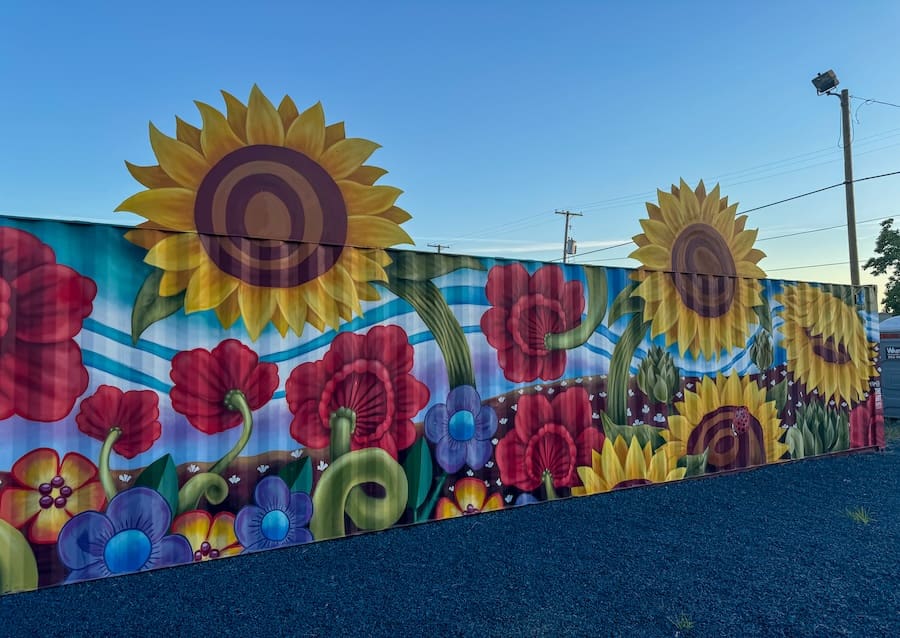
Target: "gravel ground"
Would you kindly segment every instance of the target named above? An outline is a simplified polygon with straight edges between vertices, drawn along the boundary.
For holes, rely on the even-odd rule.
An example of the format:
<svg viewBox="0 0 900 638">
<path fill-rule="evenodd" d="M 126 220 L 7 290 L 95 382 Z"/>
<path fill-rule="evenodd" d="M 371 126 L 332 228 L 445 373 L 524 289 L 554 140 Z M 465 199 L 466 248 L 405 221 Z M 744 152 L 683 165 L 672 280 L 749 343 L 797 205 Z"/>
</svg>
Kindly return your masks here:
<svg viewBox="0 0 900 638">
<path fill-rule="evenodd" d="M 681 636 L 899 636 L 900 632 L 900 447 L 896 441 L 887 451 L 807 460 L 728 475 L 557 502 L 191 566 L 0 597 L 0 635 L 17 636 L 368 636 L 679 636 L 673 621 L 682 618 L 693 623 Z M 866 525 L 852 520 L 846 510 L 865 507 L 875 520 Z"/>
</svg>

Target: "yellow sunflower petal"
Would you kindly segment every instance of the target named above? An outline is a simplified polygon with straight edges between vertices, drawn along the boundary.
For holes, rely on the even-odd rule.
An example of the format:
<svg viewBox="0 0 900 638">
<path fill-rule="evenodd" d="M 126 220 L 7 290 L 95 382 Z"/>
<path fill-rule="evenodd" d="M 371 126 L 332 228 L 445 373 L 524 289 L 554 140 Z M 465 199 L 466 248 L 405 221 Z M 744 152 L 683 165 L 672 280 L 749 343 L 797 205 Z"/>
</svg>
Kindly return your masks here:
<svg viewBox="0 0 900 638">
<path fill-rule="evenodd" d="M 287 320 L 280 310 L 276 306 L 271 321 L 282 337 L 286 337 L 288 331 L 290 327 Z"/>
<path fill-rule="evenodd" d="M 285 146 L 303 153 L 316 161 L 322 153 L 325 146 L 325 124 L 324 113 L 321 103 L 316 103 L 297 117 L 292 123 L 285 136 Z"/>
<path fill-rule="evenodd" d="M 149 222 L 145 222 L 139 225 L 137 229 L 129 231 L 125 233 L 125 239 L 130 242 L 147 250 L 151 249 L 157 243 L 170 236 L 173 233 L 166 231 L 158 230 L 152 227 L 156 225 Z"/>
<path fill-rule="evenodd" d="M 255 84 L 251 90 L 247 112 L 247 139 L 249 144 L 254 145 L 258 144 L 280 146 L 284 143 L 284 127 L 280 116 L 277 110 Z"/>
<path fill-rule="evenodd" d="M 307 305 L 302 293 L 298 287 L 292 288 L 281 288 L 276 291 L 276 298 L 279 309 L 285 318 L 288 324 L 299 337 L 301 335 L 307 318 Z"/>
<path fill-rule="evenodd" d="M 289 96 L 285 95 L 277 108 L 279 115 L 282 119 L 283 127 L 285 131 L 289 130 L 290 126 L 299 115 L 299 112 L 295 103 Z"/>
<path fill-rule="evenodd" d="M 234 132 L 223 114 L 207 104 L 200 102 L 194 102 L 201 114 L 203 125 L 200 135 L 200 142 L 204 154 L 211 164 L 217 163 L 227 154 L 244 146 L 243 142 Z"/>
<path fill-rule="evenodd" d="M 239 280 L 222 272 L 213 264 L 207 261 L 201 264 L 194 272 L 188 285 L 185 300 L 185 313 L 191 313 L 211 309 L 216 307 L 235 291 L 239 284 Z"/>
<path fill-rule="evenodd" d="M 626 480 L 642 479 L 646 478 L 647 470 L 645 458 L 637 437 L 633 437 L 629 446 L 624 466 L 625 472 Z"/>
<path fill-rule="evenodd" d="M 401 224 L 411 219 L 412 217 L 408 212 L 396 206 L 392 206 L 392 207 L 378 214 L 381 217 L 397 224 Z"/>
<path fill-rule="evenodd" d="M 196 268 L 208 258 L 198 235 L 191 233 L 173 234 L 155 245 L 146 255 L 144 261 L 149 264 L 168 271 L 192 270 Z"/>
<path fill-rule="evenodd" d="M 232 129 L 239 138 L 245 141 L 247 140 L 246 126 L 247 116 L 247 107 L 239 100 L 228 92 L 221 91 L 226 105 L 227 120 Z"/>
<path fill-rule="evenodd" d="M 336 303 L 329 290 L 321 283 L 320 279 L 315 279 L 302 286 L 302 292 L 307 304 L 307 320 L 321 331 L 325 324 L 335 329 L 339 327 L 338 309 Z"/>
<path fill-rule="evenodd" d="M 403 191 L 397 188 L 389 186 L 365 186 L 349 180 L 341 180 L 337 182 L 347 208 L 348 215 L 363 215 L 379 213 L 387 210 L 392 206 Z M 340 142 L 337 146 L 344 142 Z"/>
<path fill-rule="evenodd" d="M 240 317 L 240 310 L 237 293 L 233 292 L 215 308 L 216 314 L 222 326 L 226 329 L 230 328 Z"/>
<path fill-rule="evenodd" d="M 195 230 L 193 214 L 195 191 L 185 188 L 158 188 L 153 190 L 142 191 L 128 198 L 116 208 L 116 212 L 123 211 L 131 212 L 139 215 L 162 227 L 178 231 L 191 231 Z"/>
<path fill-rule="evenodd" d="M 273 289 L 241 284 L 238 289 L 238 300 L 242 316 L 248 333 L 252 341 L 256 341 L 265 326 L 271 319 L 276 309 L 276 297 Z"/>
<path fill-rule="evenodd" d="M 657 483 L 666 481 L 668 466 L 667 456 L 665 450 L 659 449 L 651 456 L 647 471 L 647 479 L 653 482 Z"/>
<path fill-rule="evenodd" d="M 663 222 L 651 219 L 641 219 L 640 223 L 648 240 L 654 244 L 664 246 L 669 246 L 673 244 L 675 240 L 675 235 L 670 227 Z"/>
<path fill-rule="evenodd" d="M 348 138 L 339 141 L 329 147 L 319 158 L 319 163 L 326 169 L 333 179 L 338 180 L 344 179 L 356 170 L 381 146 L 374 142 L 360 138 Z"/>
<path fill-rule="evenodd" d="M 625 473 L 618 455 L 612 443 L 607 438 L 604 442 L 601 454 L 601 463 L 603 476 L 608 485 L 613 487 L 625 480 Z"/>
<path fill-rule="evenodd" d="M 197 151 L 202 151 L 200 136 L 200 129 L 184 121 L 180 117 L 176 116 L 176 139 L 187 144 Z"/>
<path fill-rule="evenodd" d="M 638 248 L 632 252 L 628 257 L 641 261 L 646 267 L 660 271 L 667 271 L 671 270 L 671 253 L 667 248 L 653 244 Z"/>
<path fill-rule="evenodd" d="M 374 260 L 365 255 L 363 251 L 354 248 L 348 247 L 343 252 L 338 263 L 346 270 L 349 275 L 355 282 L 386 281 L 387 277 L 383 268 Z"/>
<path fill-rule="evenodd" d="M 203 155 L 188 144 L 169 137 L 162 133 L 151 123 L 149 127 L 151 145 L 161 167 L 169 176 L 181 185 L 191 189 L 196 190 L 203 178 L 207 173 L 210 167 Z"/>
<path fill-rule="evenodd" d="M 352 180 L 359 183 L 367 185 L 372 185 L 383 176 L 389 172 L 382 168 L 374 166 L 364 165 L 358 168 L 349 175 L 348 179 Z"/>
<path fill-rule="evenodd" d="M 191 277 L 194 271 L 165 271 L 162 276 L 159 284 L 159 288 L 158 292 L 160 296 L 173 296 L 179 294 L 187 288 Z"/>
<path fill-rule="evenodd" d="M 605 491 L 605 484 L 600 477 L 589 467 L 582 466 L 577 468 L 576 470 L 583 486 L 582 488 L 573 488 L 572 492 L 576 495 L 595 494 Z"/>
<path fill-rule="evenodd" d="M 402 243 L 414 244 L 412 238 L 401 228 L 394 223 L 383 218 L 371 216 L 348 216 L 348 224 L 347 243 L 352 246 L 363 247 L 386 247 Z"/>
<path fill-rule="evenodd" d="M 136 180 L 144 186 L 149 189 L 172 187 L 177 187 L 178 183 L 173 180 L 159 165 L 147 166 L 139 166 L 126 161 L 125 163 L 128 171 Z"/>
<path fill-rule="evenodd" d="M 362 314 L 362 310 L 356 292 L 353 279 L 343 267 L 336 263 L 331 269 L 320 275 L 319 280 L 322 285 L 328 290 L 335 301 L 346 306 L 354 311 L 358 314 Z"/>
<path fill-rule="evenodd" d="M 344 122 L 338 122 L 326 127 L 325 132 L 325 148 L 327 148 L 346 137 Z"/>
</svg>

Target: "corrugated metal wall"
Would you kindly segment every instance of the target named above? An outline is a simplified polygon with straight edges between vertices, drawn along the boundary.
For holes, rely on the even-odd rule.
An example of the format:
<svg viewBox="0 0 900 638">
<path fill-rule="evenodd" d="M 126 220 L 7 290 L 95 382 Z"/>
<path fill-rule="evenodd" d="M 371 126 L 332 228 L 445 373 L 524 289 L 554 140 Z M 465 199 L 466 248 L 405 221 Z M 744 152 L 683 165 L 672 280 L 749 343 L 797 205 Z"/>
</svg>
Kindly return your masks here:
<svg viewBox="0 0 900 638">
<path fill-rule="evenodd" d="M 658 268 L 653 228 L 636 239 L 642 270 L 519 261 L 306 244 L 45 221 L 3 219 L 0 230 L 0 590 L 12 591 L 204 560 L 377 529 L 816 455 L 884 444 L 879 403 L 875 290 L 752 278 L 757 257 L 737 239 L 720 261 L 733 276 L 708 275 L 710 246 L 670 247 L 671 264 L 695 264 L 688 274 Z"/>
</svg>

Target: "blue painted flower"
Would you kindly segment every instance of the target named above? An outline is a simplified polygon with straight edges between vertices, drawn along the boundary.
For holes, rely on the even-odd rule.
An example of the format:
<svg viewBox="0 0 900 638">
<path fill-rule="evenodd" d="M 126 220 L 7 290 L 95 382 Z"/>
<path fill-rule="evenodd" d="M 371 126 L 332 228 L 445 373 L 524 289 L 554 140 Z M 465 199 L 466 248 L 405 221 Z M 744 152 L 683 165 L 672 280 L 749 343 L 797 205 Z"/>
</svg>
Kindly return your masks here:
<svg viewBox="0 0 900 638">
<path fill-rule="evenodd" d="M 466 464 L 474 470 L 481 469 L 491 457 L 493 450 L 492 438 L 497 430 L 497 416 L 491 407 L 484 406 L 476 390 L 470 386 L 458 386 L 450 391 L 447 398 L 447 403 L 434 405 L 425 415 L 425 436 L 436 445 L 436 458 L 440 466 L 448 473 L 455 473 Z"/>
<path fill-rule="evenodd" d="M 304 543 L 312 541 L 312 535 L 307 528 L 312 514 L 312 504 L 309 496 L 301 492 L 291 493 L 287 485 L 280 477 L 271 476 L 265 478 L 257 484 L 254 493 L 255 504 L 245 506 L 237 515 L 235 522 L 235 533 L 245 552 L 256 551 Z"/>
<path fill-rule="evenodd" d="M 62 529 L 58 538 L 58 552 L 63 563 L 71 570 L 66 583 L 192 562 L 193 554 L 189 541 L 181 535 L 166 535 L 172 520 L 171 510 L 165 499 L 156 491 L 143 487 L 135 487 L 119 493 L 110 502 L 105 512 L 87 511 L 74 516 Z"/>
</svg>

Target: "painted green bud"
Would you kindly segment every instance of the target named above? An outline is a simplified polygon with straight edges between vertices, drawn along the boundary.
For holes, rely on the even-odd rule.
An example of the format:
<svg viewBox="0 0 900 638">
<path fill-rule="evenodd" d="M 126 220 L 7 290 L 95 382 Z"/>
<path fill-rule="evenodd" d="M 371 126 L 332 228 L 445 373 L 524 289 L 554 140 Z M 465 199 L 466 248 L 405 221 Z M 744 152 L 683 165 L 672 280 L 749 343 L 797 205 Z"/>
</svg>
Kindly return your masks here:
<svg viewBox="0 0 900 638">
<path fill-rule="evenodd" d="M 668 403 L 679 387 L 680 377 L 671 355 L 659 346 L 653 346 L 642 361 L 638 369 L 637 382 L 640 389 L 653 401 L 663 403 Z"/>
<path fill-rule="evenodd" d="M 771 334 L 766 330 L 761 330 L 754 338 L 753 342 L 750 348 L 751 359 L 760 371 L 764 371 L 772 366 L 774 359 L 773 344 Z"/>
</svg>

